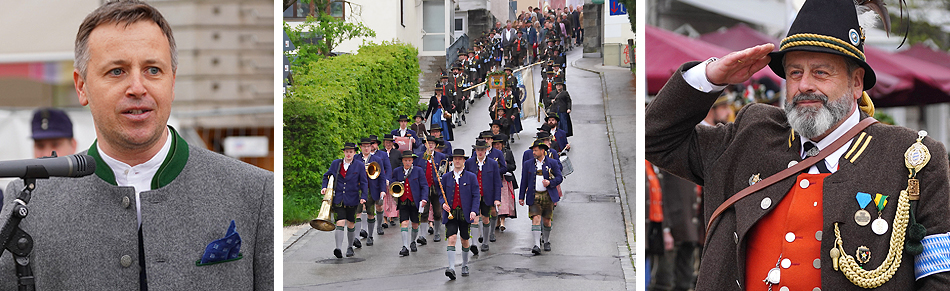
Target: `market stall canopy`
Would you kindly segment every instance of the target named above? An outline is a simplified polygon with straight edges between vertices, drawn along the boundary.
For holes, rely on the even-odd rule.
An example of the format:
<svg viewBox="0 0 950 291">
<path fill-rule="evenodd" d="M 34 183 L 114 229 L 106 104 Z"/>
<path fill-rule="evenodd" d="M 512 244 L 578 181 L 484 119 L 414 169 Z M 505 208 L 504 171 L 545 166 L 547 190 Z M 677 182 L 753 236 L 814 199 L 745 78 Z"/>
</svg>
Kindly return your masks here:
<svg viewBox="0 0 950 291">
<path fill-rule="evenodd" d="M 735 51 L 767 43 L 772 43 L 778 48 L 780 40 L 767 35 L 756 30 L 743 23 L 740 23 L 728 29 L 712 32 L 704 34 L 699 37 L 700 40 L 710 43 Z"/>
<path fill-rule="evenodd" d="M 928 61 L 898 54 L 891 53 L 869 46 L 864 49 L 868 63 L 878 76 L 878 82 L 868 93 L 874 102 L 875 106 L 882 107 L 921 105 L 950 102 L 950 68 L 945 67 L 935 64 L 938 60 Z M 892 80 L 887 80 L 888 75 L 898 78 L 897 83 L 891 83 Z M 885 80 L 880 79 L 884 76 Z"/>
<path fill-rule="evenodd" d="M 950 68 L 950 55 L 945 51 L 935 50 L 923 44 L 913 44 L 909 49 L 902 51 L 898 52 L 898 54 L 912 57 L 930 62 L 939 65 Z"/>
<path fill-rule="evenodd" d="M 655 95 L 682 64 L 691 61 L 702 61 L 714 56 L 719 57 L 728 54 L 731 50 L 700 40 L 690 38 L 661 29 L 647 24 L 645 28 L 647 83 L 647 94 Z M 767 77 L 778 83 L 783 81 L 766 67 L 754 74 L 753 78 L 763 78 Z"/>
</svg>

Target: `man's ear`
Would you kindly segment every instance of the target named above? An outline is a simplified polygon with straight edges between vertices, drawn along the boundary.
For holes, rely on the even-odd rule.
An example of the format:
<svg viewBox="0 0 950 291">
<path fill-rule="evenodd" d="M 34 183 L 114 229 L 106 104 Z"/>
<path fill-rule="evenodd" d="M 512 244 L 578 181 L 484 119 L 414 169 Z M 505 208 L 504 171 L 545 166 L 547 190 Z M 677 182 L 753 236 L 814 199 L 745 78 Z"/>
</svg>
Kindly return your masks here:
<svg viewBox="0 0 950 291">
<path fill-rule="evenodd" d="M 864 89 L 863 91 L 863 84 L 865 72 L 864 68 L 858 67 L 853 73 L 851 77 L 852 79 L 852 86 L 851 87 L 853 99 L 858 100 L 863 96 Z"/>
<path fill-rule="evenodd" d="M 85 93 L 85 82 L 83 78 L 80 74 L 78 70 L 74 70 L 73 74 L 74 80 L 74 85 L 78 98 L 80 105 L 84 106 L 88 105 L 88 99 Z"/>
</svg>

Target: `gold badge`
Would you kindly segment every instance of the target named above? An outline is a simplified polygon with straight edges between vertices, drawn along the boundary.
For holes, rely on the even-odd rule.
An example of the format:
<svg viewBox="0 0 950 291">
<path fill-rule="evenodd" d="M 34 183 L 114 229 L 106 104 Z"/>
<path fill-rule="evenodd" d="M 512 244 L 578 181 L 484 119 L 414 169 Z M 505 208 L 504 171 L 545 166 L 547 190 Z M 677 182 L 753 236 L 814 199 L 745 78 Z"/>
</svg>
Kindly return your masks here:
<svg viewBox="0 0 950 291">
<path fill-rule="evenodd" d="M 871 254 L 870 249 L 865 246 L 861 246 L 857 248 L 856 255 L 856 259 L 859 263 L 863 264 L 867 263 L 870 259 Z"/>
<path fill-rule="evenodd" d="M 909 177 L 914 178 L 919 171 L 929 162 L 931 155 L 928 148 L 921 143 L 922 139 L 927 136 L 927 132 L 922 130 L 918 132 L 918 137 L 916 143 L 912 144 L 906 151 L 904 155 L 905 159 L 905 166 L 909 169 L 910 173 Z"/>
</svg>

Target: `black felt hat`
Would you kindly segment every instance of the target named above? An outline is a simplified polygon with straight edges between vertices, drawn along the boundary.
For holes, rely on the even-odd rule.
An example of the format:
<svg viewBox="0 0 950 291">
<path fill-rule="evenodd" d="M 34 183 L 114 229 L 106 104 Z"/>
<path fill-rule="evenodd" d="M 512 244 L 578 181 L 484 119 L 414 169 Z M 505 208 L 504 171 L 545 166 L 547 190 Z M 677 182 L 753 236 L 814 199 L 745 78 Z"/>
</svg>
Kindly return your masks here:
<svg viewBox="0 0 950 291">
<path fill-rule="evenodd" d="M 495 135 L 490 131 L 482 131 L 478 137 L 479 138 L 483 139 L 486 138 L 491 138 Z"/>
<path fill-rule="evenodd" d="M 412 117 L 414 118 L 418 117 L 420 118 L 424 118 L 424 116 L 422 115 L 424 115 L 423 111 L 417 111 L 417 113 Z"/>
<path fill-rule="evenodd" d="M 467 158 L 467 156 L 465 154 L 465 153 L 464 149 L 453 149 L 453 152 L 452 157 L 460 157 Z"/>
<path fill-rule="evenodd" d="M 503 134 L 497 134 L 493 136 L 493 143 L 503 143 L 507 141 L 508 139 L 507 135 Z"/>
<path fill-rule="evenodd" d="M 545 121 L 552 118 L 559 122 L 560 120 L 560 118 L 556 115 L 558 114 L 549 114 L 545 117 Z"/>
<path fill-rule="evenodd" d="M 429 132 L 436 131 L 441 131 L 442 129 L 442 127 L 437 123 L 435 123 L 431 125 L 431 128 L 429 128 Z"/>
<path fill-rule="evenodd" d="M 473 149 L 486 149 L 492 147 L 484 140 L 477 140 L 475 144 L 473 145 Z"/>
<path fill-rule="evenodd" d="M 354 149 L 352 150 L 357 150 L 357 148 L 355 144 L 351 142 L 347 142 L 346 144 L 345 142 L 343 149 L 341 150 Z"/>
<path fill-rule="evenodd" d="M 406 122 L 410 121 L 407 115 L 400 115 L 398 119 L 396 120 L 399 121 L 408 121 Z"/>
<path fill-rule="evenodd" d="M 538 132 L 538 133 L 535 137 L 536 139 L 540 139 L 542 140 L 551 138 L 551 136 L 550 132 L 544 131 L 540 131 L 542 132 Z"/>
<path fill-rule="evenodd" d="M 786 38 L 782 40 L 779 51 L 770 53 L 771 60 L 769 66 L 776 75 L 785 79 L 785 73 L 783 63 L 785 53 L 792 51 L 802 51 L 826 53 L 838 55 L 854 60 L 865 70 L 864 81 L 864 91 L 872 88 L 876 82 L 876 75 L 866 61 L 863 48 L 865 36 L 863 28 L 859 25 L 857 13 L 853 0 L 811 0 L 805 2 L 791 26 Z"/>
<path fill-rule="evenodd" d="M 401 159 L 402 158 L 416 158 L 417 156 L 412 151 L 408 150 L 404 151 L 402 151 Z"/>
<path fill-rule="evenodd" d="M 367 137 L 365 138 L 361 138 L 359 145 L 366 144 L 372 144 L 373 142 L 371 138 Z"/>
<path fill-rule="evenodd" d="M 535 140 L 530 148 L 532 149 L 536 147 L 542 147 L 546 152 L 549 148 L 549 146 L 545 143 L 544 143 L 543 139 L 539 139 Z"/>
</svg>

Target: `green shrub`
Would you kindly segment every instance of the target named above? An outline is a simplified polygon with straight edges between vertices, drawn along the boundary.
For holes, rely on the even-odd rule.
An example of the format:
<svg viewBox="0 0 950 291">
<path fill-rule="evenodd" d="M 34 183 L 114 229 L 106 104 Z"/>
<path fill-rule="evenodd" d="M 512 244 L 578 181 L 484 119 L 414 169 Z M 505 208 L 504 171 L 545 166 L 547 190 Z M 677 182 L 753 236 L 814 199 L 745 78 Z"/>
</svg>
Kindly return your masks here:
<svg viewBox="0 0 950 291">
<path fill-rule="evenodd" d="M 416 57 L 419 51 L 410 45 L 398 43 L 367 44 L 359 49 L 358 54 L 332 57 L 294 67 L 294 85 L 284 102 L 283 120 L 284 130 L 284 166 L 283 212 L 285 225 L 307 222 L 317 215 L 322 197 L 319 192 L 322 187 L 322 175 L 334 159 L 342 158 L 341 150 L 344 142 L 358 143 L 359 139 L 371 135 L 382 136 L 398 126 L 397 117 L 402 114 L 412 116 L 418 108 L 418 76 L 421 72 Z"/>
</svg>

